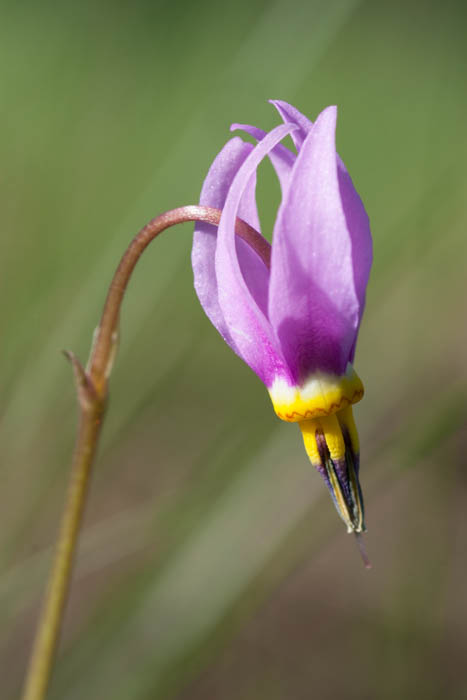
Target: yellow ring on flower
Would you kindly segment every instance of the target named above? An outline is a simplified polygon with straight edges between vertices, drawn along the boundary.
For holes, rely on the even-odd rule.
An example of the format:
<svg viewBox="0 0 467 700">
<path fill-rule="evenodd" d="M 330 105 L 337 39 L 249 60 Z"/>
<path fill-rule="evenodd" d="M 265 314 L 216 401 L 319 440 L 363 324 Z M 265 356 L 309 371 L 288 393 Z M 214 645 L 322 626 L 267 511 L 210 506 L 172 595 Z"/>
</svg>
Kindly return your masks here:
<svg viewBox="0 0 467 700">
<path fill-rule="evenodd" d="M 321 416 L 327 416 L 335 413 L 361 400 L 364 393 L 363 385 L 353 367 L 349 364 L 344 375 L 340 376 L 322 372 L 315 372 L 301 387 L 292 387 L 284 380 L 277 377 L 269 391 L 274 409 L 279 418 L 288 422 L 298 422 Z"/>
</svg>

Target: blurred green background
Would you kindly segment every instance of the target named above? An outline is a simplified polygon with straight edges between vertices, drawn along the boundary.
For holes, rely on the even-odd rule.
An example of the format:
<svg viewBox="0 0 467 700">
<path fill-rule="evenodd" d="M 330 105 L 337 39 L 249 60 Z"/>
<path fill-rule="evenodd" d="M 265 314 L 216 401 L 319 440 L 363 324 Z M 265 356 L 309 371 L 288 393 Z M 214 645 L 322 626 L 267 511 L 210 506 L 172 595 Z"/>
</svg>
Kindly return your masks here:
<svg viewBox="0 0 467 700">
<path fill-rule="evenodd" d="M 196 201 L 210 163 L 227 138 L 231 121 L 249 122 L 268 129 L 279 121 L 267 98 L 289 100 L 313 119 L 326 104 L 339 105 L 338 146 L 371 217 L 376 257 L 355 364 L 366 385 L 366 399 L 355 409 L 362 445 L 362 482 L 366 497 L 369 553 L 375 568 L 365 571 L 320 479 L 306 459 L 297 427 L 276 420 L 263 384 L 228 349 L 206 319 L 193 292 L 190 253 L 192 224 L 172 230 L 153 245 L 141 262 L 124 305 L 121 346 L 111 385 L 111 400 L 92 487 L 50 699 L 304 700 L 310 698 L 467 698 L 466 498 L 467 398 L 466 253 L 466 11 L 464 2 L 380 2 L 349 0 L 260 0 L 180 2 L 0 2 L 1 343 L 0 348 L 1 415 L 0 642 L 2 700 L 19 697 L 66 487 L 77 414 L 71 371 L 59 350 L 70 347 L 85 361 L 110 277 L 128 241 L 147 220 L 166 209 Z M 279 191 L 266 165 L 259 193 L 264 232 L 271 231 Z"/>
</svg>

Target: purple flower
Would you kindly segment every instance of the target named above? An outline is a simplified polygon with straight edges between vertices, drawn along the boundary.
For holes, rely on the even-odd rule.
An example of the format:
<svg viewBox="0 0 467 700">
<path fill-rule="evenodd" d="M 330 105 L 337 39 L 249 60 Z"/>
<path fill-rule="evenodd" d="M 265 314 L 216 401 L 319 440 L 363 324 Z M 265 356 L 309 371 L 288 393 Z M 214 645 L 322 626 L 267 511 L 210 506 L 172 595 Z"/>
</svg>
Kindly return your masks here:
<svg viewBox="0 0 467 700">
<path fill-rule="evenodd" d="M 192 256 L 195 288 L 205 312 L 227 343 L 253 370 L 267 387 L 276 413 L 283 420 L 299 423 L 309 458 L 325 479 L 337 508 L 349 531 L 359 532 L 364 529 L 362 498 L 358 479 L 359 447 L 351 406 L 363 397 L 363 386 L 352 365 L 372 258 L 372 244 L 368 218 L 350 177 L 335 148 L 336 107 L 327 107 L 313 123 L 286 102 L 272 101 L 284 123 L 267 133 L 253 126 L 233 125 L 232 130 L 241 129 L 256 138 L 256 147 L 234 136 L 224 147 L 213 162 L 202 188 L 200 203 L 224 210 L 218 229 L 208 224 L 196 224 Z M 271 159 L 280 183 L 282 198 L 274 226 L 270 270 L 252 247 L 235 235 L 235 220 L 238 216 L 259 231 L 260 227 L 255 198 L 256 168 L 267 155 Z M 297 155 L 280 143 L 289 133 L 297 151 Z"/>
</svg>

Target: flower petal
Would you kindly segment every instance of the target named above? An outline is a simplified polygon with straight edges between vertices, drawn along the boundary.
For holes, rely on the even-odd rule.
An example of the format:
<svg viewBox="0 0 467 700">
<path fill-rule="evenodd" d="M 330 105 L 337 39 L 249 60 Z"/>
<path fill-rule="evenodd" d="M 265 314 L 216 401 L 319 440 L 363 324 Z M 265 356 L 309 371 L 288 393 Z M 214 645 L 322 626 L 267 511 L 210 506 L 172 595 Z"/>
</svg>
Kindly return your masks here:
<svg viewBox="0 0 467 700">
<path fill-rule="evenodd" d="M 220 305 L 229 333 L 235 343 L 237 350 L 244 360 L 269 388 L 275 379 L 279 375 L 291 383 L 291 378 L 279 345 L 269 321 L 254 299 L 243 276 L 235 243 L 234 223 L 243 193 L 262 159 L 288 134 L 294 129 L 294 125 L 282 125 L 272 130 L 253 150 L 240 168 L 230 187 L 219 226 L 215 263 Z"/>
<path fill-rule="evenodd" d="M 269 153 L 269 157 L 278 177 L 280 184 L 283 197 L 289 182 L 291 170 L 297 156 L 281 143 L 280 143 Z M 250 125 L 233 123 L 231 126 L 231 131 L 238 130 L 242 130 L 249 134 L 259 142 L 266 136 L 266 132 L 259 128 Z"/>
<path fill-rule="evenodd" d="M 354 186 L 351 178 L 342 160 L 337 155 L 338 169 L 338 178 L 342 207 L 345 215 L 347 227 L 351 240 L 353 276 L 355 288 L 359 304 L 359 317 L 357 331 L 364 311 L 366 290 L 369 278 L 373 255 L 372 250 L 372 240 L 369 219 L 361 199 Z M 356 336 L 350 354 L 350 363 L 354 360 Z"/>
<path fill-rule="evenodd" d="M 305 139 L 314 124 L 296 108 L 284 101 L 278 100 L 270 100 L 270 103 L 275 106 L 284 123 L 291 123 L 296 124 L 299 128 L 291 134 L 293 140 L 298 152 L 299 151 Z"/>
<path fill-rule="evenodd" d="M 352 255 L 355 286 L 360 306 L 360 320 L 365 304 L 365 292 L 369 277 L 372 260 L 372 241 L 368 217 L 362 203 L 344 163 L 337 153 L 338 179 L 343 208 L 347 220 L 347 224 L 352 241 Z M 284 123 L 295 123 L 300 128 L 291 134 L 296 147 L 299 151 L 306 137 L 313 126 L 312 122 L 296 108 L 286 102 L 278 100 L 269 100 L 278 111 Z M 355 341 L 350 356 L 350 361 L 353 361 L 355 350 Z"/>
<path fill-rule="evenodd" d="M 215 251 L 217 243 L 217 227 L 209 224 L 198 222 L 195 227 L 192 252 L 192 261 L 194 276 L 194 285 L 201 304 L 208 317 L 231 348 L 238 353 L 235 342 L 230 334 L 218 301 L 217 282 L 215 272 Z M 230 186 L 239 168 L 253 148 L 251 144 L 246 143 L 236 136 L 226 144 L 213 162 L 203 185 L 200 198 L 200 204 L 222 209 Z M 262 285 L 262 290 L 256 290 L 259 303 L 265 305 L 267 298 L 267 282 L 268 274 L 262 261 L 260 270 L 256 260 L 250 260 L 258 257 L 244 241 L 236 240 L 240 251 L 239 256 L 244 266 L 256 268 L 258 282 L 257 287 Z M 259 223 L 255 200 L 255 173 L 244 190 L 239 210 L 239 216 L 259 231 Z"/>
<path fill-rule="evenodd" d="M 360 250 L 353 250 L 353 240 L 366 241 L 366 237 L 359 232 L 352 237 L 348 221 L 354 226 L 363 224 L 360 212 L 354 212 L 355 200 L 349 194 L 348 181 L 344 180 L 345 197 L 342 198 L 335 145 L 336 107 L 329 107 L 321 113 L 303 144 L 292 172 L 289 190 L 279 209 L 273 238 L 269 300 L 269 318 L 280 341 L 283 353 L 296 381 L 302 384 L 312 372 L 318 370 L 343 375 L 350 358 L 355 341 L 361 313 L 361 295 L 357 292 L 354 276 L 354 259 L 367 252 L 363 243 Z"/>
</svg>

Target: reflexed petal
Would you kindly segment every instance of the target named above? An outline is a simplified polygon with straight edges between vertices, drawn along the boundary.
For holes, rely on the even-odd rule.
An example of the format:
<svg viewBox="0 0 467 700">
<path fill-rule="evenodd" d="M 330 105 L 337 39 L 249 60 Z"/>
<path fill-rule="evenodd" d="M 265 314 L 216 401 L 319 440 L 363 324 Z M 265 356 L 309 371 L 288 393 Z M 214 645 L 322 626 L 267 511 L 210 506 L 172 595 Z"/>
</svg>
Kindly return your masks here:
<svg viewBox="0 0 467 700">
<path fill-rule="evenodd" d="M 248 243 L 236 236 L 236 250 L 241 272 L 244 280 L 252 297 L 264 315 L 267 316 L 268 304 L 269 269 L 264 262 L 252 248 Z M 243 218 L 240 206 L 239 213 L 240 218 Z"/>
<path fill-rule="evenodd" d="M 337 153 L 338 178 L 343 210 L 347 221 L 347 225 L 352 242 L 352 260 L 355 286 L 360 306 L 360 320 L 365 304 L 365 292 L 372 262 L 372 241 L 368 217 L 361 200 L 355 188 L 345 165 Z M 278 100 L 269 100 L 277 109 L 284 123 L 296 123 L 300 128 L 291 134 L 298 151 L 302 147 L 304 140 L 314 124 L 297 109 L 286 102 Z M 355 349 L 355 341 L 350 354 L 350 361 L 353 361 Z"/>
<path fill-rule="evenodd" d="M 242 273 L 235 243 L 234 223 L 243 193 L 262 159 L 289 133 L 294 129 L 294 125 L 282 125 L 272 130 L 252 151 L 239 170 L 230 188 L 224 207 L 218 231 L 218 241 L 215 264 L 219 295 L 219 303 L 230 335 L 234 341 L 238 352 L 266 385 L 270 387 L 276 376 L 281 376 L 290 382 L 290 374 L 286 365 L 276 338 L 267 317 L 261 310 L 249 290 Z"/>
<path fill-rule="evenodd" d="M 194 285 L 202 307 L 213 324 L 233 350 L 238 353 L 235 343 L 228 330 L 218 300 L 217 282 L 215 272 L 215 251 L 217 243 L 217 227 L 199 221 L 195 227 L 192 252 L 192 261 L 194 276 Z M 223 207 L 230 186 L 239 168 L 254 147 L 237 137 L 227 143 L 215 159 L 204 182 L 200 198 L 201 204 L 218 208 Z M 267 302 L 268 271 L 253 250 L 243 241 L 237 238 L 236 242 L 241 268 L 246 271 L 250 284 L 250 290 L 260 306 L 265 309 Z M 259 223 L 255 199 L 256 176 L 254 172 L 244 191 L 239 209 L 239 216 L 259 231 Z"/>
<path fill-rule="evenodd" d="M 335 146 L 336 107 L 329 107 L 321 113 L 302 146 L 292 172 L 289 190 L 280 207 L 274 231 L 269 296 L 269 317 L 279 339 L 286 360 L 297 382 L 303 382 L 312 371 L 320 370 L 343 375 L 350 357 L 357 333 L 361 310 L 361 304 L 354 280 L 353 238 L 363 240 L 365 236 L 356 235 L 352 238 L 348 225 L 349 219 L 361 225 L 361 218 L 353 212 L 354 201 L 346 192 L 348 212 L 344 211 L 341 195 Z"/>
<path fill-rule="evenodd" d="M 298 125 L 299 128 L 291 134 L 293 140 L 298 152 L 299 151 L 305 139 L 314 124 L 311 121 L 297 109 L 286 102 L 278 100 L 270 100 L 270 103 L 274 105 L 282 118 L 284 123 L 292 123 Z"/>
<path fill-rule="evenodd" d="M 364 309 L 366 289 L 368 283 L 372 261 L 372 240 L 369 221 L 366 211 L 342 160 L 338 156 L 338 178 L 342 207 L 345 215 L 347 227 L 350 235 L 352 250 L 352 263 L 354 283 L 359 305 L 359 326 Z M 349 356 L 350 362 L 354 360 L 356 336 Z"/>
<path fill-rule="evenodd" d="M 285 194 L 289 182 L 290 174 L 296 158 L 296 155 L 287 148 L 283 144 L 279 143 L 271 151 L 268 155 L 275 170 L 278 177 L 283 195 Z M 242 130 L 249 134 L 259 142 L 266 136 L 266 132 L 259 128 L 249 125 L 236 123 L 231 125 L 231 131 L 238 130 Z"/>
</svg>

